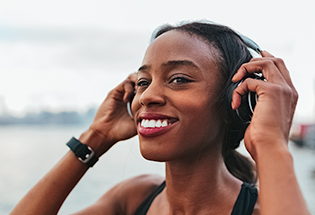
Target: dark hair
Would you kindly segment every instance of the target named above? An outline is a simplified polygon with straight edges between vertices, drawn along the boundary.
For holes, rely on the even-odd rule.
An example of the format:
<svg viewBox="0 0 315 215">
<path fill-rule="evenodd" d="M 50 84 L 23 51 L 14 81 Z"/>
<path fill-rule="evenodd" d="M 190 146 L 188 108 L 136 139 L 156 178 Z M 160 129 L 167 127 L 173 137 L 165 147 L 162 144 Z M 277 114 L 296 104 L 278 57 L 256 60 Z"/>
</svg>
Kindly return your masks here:
<svg viewBox="0 0 315 215">
<path fill-rule="evenodd" d="M 226 130 L 225 139 L 222 149 L 222 153 L 225 164 L 230 173 L 241 180 L 250 183 L 256 183 L 257 180 L 255 166 L 249 159 L 239 153 L 235 150 L 239 145 L 244 136 L 248 123 L 244 123 L 238 120 L 233 119 L 232 115 L 227 113 L 231 112 L 231 105 L 228 101 L 227 96 L 228 87 L 232 84 L 231 79 L 243 63 L 248 62 L 252 57 L 241 37 L 235 31 L 225 26 L 206 22 L 192 22 L 183 24 L 177 26 L 165 25 L 157 29 L 153 35 L 151 40 L 153 40 L 165 33 L 172 30 L 180 31 L 188 34 L 192 36 L 197 36 L 202 39 L 211 46 L 218 50 L 221 56 L 217 57 L 222 82 L 220 92 L 218 99 L 219 108 L 222 112 L 221 115 L 223 116 Z"/>
</svg>

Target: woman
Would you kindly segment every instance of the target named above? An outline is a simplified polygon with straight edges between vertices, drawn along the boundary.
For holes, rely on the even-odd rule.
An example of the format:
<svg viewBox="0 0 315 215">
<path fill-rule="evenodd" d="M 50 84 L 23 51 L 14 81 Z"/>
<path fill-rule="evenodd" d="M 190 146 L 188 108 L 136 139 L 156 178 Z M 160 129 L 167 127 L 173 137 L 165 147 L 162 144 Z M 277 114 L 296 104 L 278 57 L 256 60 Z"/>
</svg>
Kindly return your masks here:
<svg viewBox="0 0 315 215">
<path fill-rule="evenodd" d="M 73 152 L 69 151 L 61 161 L 37 184 L 29 192 L 10 214 L 56 214 L 67 196 L 88 169 L 111 147 L 120 140 L 128 139 L 138 133 L 141 153 L 147 159 L 166 163 L 165 179 L 155 176 L 139 176 L 120 183 L 108 191 L 95 204 L 75 214 L 269 214 L 309 214 L 294 173 L 292 159 L 287 146 L 289 132 L 298 96 L 283 61 L 263 50 L 261 58 L 252 59 L 250 54 L 240 36 L 228 28 L 220 25 L 201 23 L 190 23 L 176 27 L 166 26 L 159 30 L 147 50 L 142 64 L 137 74 L 132 75 L 110 92 L 98 111 L 90 128 L 80 136 L 79 141 L 71 140 L 68 144 L 75 151 L 74 146 L 85 143 L 93 150 L 87 150 L 88 154 L 94 151 L 96 155 L 90 155 L 91 160 L 81 157 L 86 163 L 79 161 Z M 250 125 L 235 120 L 230 113 L 232 109 L 236 110 L 240 105 L 242 97 L 247 95 L 249 91 L 256 92 L 259 97 Z M 256 181 L 256 174 L 252 164 L 234 150 L 243 136 L 246 148 L 257 165 L 259 184 L 259 192 L 257 200 L 257 190 L 252 186 Z M 227 93 L 232 81 L 237 82 L 254 73 L 261 73 L 267 81 L 247 78 L 234 90 L 231 103 L 227 105 Z M 133 119 L 127 114 L 126 103 L 133 97 L 135 85 L 136 92 L 131 107 Z"/>
</svg>

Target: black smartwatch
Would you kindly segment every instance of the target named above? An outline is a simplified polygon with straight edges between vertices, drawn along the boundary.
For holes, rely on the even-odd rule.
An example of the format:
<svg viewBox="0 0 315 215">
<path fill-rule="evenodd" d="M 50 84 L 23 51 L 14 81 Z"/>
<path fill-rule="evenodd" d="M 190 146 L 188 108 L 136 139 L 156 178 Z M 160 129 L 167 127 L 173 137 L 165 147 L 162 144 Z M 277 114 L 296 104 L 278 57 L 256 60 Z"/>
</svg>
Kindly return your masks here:
<svg viewBox="0 0 315 215">
<path fill-rule="evenodd" d="M 94 151 L 88 146 L 87 145 L 82 143 L 78 140 L 76 138 L 72 137 L 66 145 L 72 150 L 77 158 L 83 163 L 89 165 L 89 167 L 92 167 L 98 160 L 97 156 L 96 156 Z"/>
</svg>

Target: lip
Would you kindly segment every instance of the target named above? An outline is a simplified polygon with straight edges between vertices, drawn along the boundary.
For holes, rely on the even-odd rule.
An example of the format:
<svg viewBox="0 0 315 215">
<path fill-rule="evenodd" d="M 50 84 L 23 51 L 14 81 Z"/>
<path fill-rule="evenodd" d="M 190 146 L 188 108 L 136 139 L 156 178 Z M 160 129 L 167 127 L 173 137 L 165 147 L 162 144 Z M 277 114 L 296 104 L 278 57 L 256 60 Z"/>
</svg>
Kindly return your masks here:
<svg viewBox="0 0 315 215">
<path fill-rule="evenodd" d="M 139 134 L 144 137 L 155 137 L 160 135 L 163 134 L 169 130 L 178 122 L 178 118 L 168 116 L 163 114 L 155 113 L 140 113 L 137 121 L 138 121 L 137 126 L 138 134 Z M 164 127 L 162 127 L 146 128 L 141 126 L 141 120 L 144 120 L 142 119 L 153 120 L 168 120 L 168 125 Z"/>
</svg>

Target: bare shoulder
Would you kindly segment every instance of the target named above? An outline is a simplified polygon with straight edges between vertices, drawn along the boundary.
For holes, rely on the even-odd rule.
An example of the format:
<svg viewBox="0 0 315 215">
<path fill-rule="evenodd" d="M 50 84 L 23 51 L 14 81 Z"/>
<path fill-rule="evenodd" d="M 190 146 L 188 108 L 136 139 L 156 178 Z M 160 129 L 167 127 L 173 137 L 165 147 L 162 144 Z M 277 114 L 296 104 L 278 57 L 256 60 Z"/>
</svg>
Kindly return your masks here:
<svg viewBox="0 0 315 215">
<path fill-rule="evenodd" d="M 89 207 L 77 213 L 77 215 L 84 214 L 97 214 L 133 214 L 137 208 L 141 203 L 147 197 L 164 181 L 163 177 L 155 175 L 141 175 L 123 181 L 119 183 L 106 192 L 99 200 Z"/>
<path fill-rule="evenodd" d="M 156 175 L 141 175 L 126 180 L 121 182 L 115 186 L 106 193 L 100 198 L 98 202 L 104 206 L 109 205 L 103 203 L 107 203 L 108 199 L 112 199 L 111 205 L 114 202 L 120 213 L 123 212 L 123 214 L 133 214 L 134 212 L 144 199 L 152 193 L 164 180 L 164 178 Z"/>
<path fill-rule="evenodd" d="M 120 190 L 122 190 L 125 201 L 129 203 L 125 205 L 125 214 L 133 214 L 141 203 L 165 180 L 163 177 L 155 175 L 141 175 L 136 177 L 135 177 L 122 182 Z"/>
</svg>

